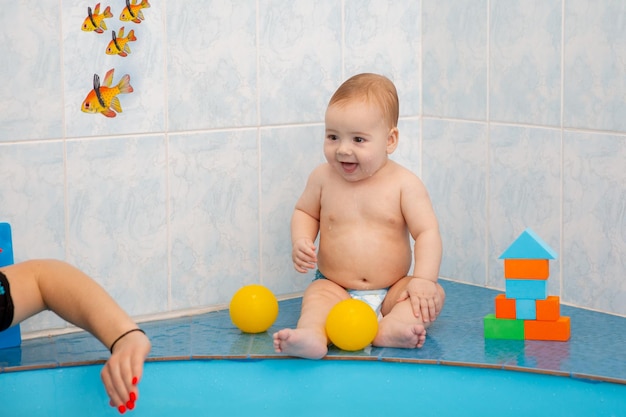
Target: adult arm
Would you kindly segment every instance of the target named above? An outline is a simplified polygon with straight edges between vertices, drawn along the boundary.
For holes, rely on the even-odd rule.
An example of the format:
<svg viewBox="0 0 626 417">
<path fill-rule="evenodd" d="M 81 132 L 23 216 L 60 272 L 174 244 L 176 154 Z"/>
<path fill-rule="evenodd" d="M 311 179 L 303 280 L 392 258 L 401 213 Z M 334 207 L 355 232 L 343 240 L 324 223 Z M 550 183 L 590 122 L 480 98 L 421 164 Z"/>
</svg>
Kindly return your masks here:
<svg viewBox="0 0 626 417">
<path fill-rule="evenodd" d="M 44 310 L 51 310 L 65 320 L 88 331 L 108 348 L 117 340 L 111 356 L 100 373 L 111 404 L 116 407 L 134 406 L 134 402 L 138 397 L 137 382 L 141 379 L 144 362 L 151 348 L 150 340 L 141 332 L 135 330 L 116 340 L 122 335 L 130 330 L 138 328 L 136 324 L 102 287 L 83 272 L 65 262 L 57 260 L 32 260 L 0 268 L 9 281 L 14 307 L 13 325 Z"/>
</svg>

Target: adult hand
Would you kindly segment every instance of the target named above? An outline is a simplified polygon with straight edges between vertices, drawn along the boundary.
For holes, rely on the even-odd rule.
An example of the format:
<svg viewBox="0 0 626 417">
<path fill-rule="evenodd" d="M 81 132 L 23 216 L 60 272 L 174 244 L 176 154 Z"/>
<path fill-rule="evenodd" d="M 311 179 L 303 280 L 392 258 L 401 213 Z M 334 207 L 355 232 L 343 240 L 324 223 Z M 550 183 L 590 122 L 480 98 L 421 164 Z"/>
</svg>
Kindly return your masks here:
<svg viewBox="0 0 626 417">
<path fill-rule="evenodd" d="M 124 336 L 116 342 L 111 356 L 101 371 L 101 377 L 110 400 L 110 405 L 117 408 L 120 413 L 133 409 L 136 401 L 139 397 L 137 384 L 141 379 L 143 371 L 144 362 L 150 351 L 151 345 L 149 340 L 146 335 L 139 331 L 133 331 Z"/>
</svg>

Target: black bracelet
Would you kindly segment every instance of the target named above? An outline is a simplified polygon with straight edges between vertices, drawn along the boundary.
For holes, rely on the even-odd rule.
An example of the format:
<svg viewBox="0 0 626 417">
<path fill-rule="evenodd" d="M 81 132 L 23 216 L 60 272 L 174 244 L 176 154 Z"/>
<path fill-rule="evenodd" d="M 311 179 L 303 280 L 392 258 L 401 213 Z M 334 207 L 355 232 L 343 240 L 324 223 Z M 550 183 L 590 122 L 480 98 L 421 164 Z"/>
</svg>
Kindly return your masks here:
<svg viewBox="0 0 626 417">
<path fill-rule="evenodd" d="M 127 331 L 118 337 L 111 345 L 110 349 L 109 349 L 112 355 L 114 347 L 117 342 L 127 335 L 133 332 L 139 331 L 145 335 L 145 333 L 142 329 L 138 328 L 135 328 L 128 331 Z"/>
</svg>

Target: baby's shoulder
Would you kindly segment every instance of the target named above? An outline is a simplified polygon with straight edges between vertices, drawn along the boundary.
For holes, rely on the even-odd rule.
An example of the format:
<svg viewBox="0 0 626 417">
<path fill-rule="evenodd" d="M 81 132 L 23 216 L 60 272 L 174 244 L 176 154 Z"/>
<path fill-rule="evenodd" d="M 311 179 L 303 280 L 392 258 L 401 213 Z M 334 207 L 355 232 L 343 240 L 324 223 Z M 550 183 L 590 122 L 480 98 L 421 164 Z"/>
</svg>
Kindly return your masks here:
<svg viewBox="0 0 626 417">
<path fill-rule="evenodd" d="M 334 172 L 330 164 L 326 163 L 323 163 L 319 165 L 310 173 L 310 178 L 315 179 L 319 181 L 323 181 L 331 177 Z"/>
<path fill-rule="evenodd" d="M 309 176 L 307 182 L 307 187 L 319 189 L 324 188 L 325 185 L 330 182 L 329 180 L 332 175 L 332 169 L 328 163 L 322 163 L 312 170 Z"/>
<path fill-rule="evenodd" d="M 390 161 L 390 165 L 392 169 L 390 173 L 393 176 L 398 179 L 411 182 L 412 181 L 421 183 L 421 180 L 417 174 L 408 168 L 394 161 Z"/>
</svg>

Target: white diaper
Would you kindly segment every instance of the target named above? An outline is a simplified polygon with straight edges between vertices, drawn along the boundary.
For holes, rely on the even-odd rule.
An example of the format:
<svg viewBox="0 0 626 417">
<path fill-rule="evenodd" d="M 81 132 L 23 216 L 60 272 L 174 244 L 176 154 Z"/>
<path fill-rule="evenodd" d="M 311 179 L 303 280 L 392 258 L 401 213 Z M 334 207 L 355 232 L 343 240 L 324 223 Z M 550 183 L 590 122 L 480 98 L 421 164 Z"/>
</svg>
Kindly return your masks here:
<svg viewBox="0 0 626 417">
<path fill-rule="evenodd" d="M 356 299 L 364 302 L 370 306 L 374 310 L 377 315 L 379 319 L 382 318 L 381 308 L 388 291 L 387 289 L 379 289 L 375 290 L 347 290 L 352 299 Z"/>
</svg>

